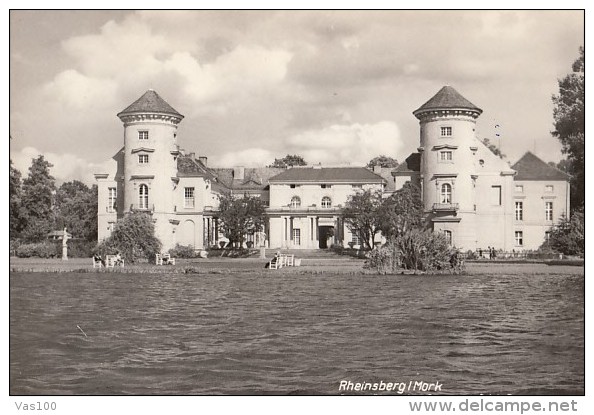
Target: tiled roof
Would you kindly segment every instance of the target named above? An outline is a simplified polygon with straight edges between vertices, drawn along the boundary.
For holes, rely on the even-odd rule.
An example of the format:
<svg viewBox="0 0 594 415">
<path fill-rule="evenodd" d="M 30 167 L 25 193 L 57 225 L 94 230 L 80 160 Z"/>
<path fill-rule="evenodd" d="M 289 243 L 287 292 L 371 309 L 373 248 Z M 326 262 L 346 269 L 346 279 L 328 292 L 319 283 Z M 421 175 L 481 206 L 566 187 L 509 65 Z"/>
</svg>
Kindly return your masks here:
<svg viewBox="0 0 594 415">
<path fill-rule="evenodd" d="M 270 182 L 299 182 L 342 183 L 356 182 L 358 183 L 363 182 L 376 183 L 384 181 L 382 177 L 363 167 L 341 167 L 331 168 L 295 167 L 286 170 L 270 179 Z"/>
<path fill-rule="evenodd" d="M 420 168 L 421 154 L 419 153 L 411 153 L 405 160 L 405 161 L 398 166 L 392 173 L 393 175 L 397 175 L 400 173 L 407 173 L 420 172 Z"/>
<path fill-rule="evenodd" d="M 511 167 L 518 172 L 514 178 L 515 181 L 522 180 L 569 180 L 570 176 L 556 168 L 551 166 L 539 158 L 531 152 L 528 152 Z"/>
<path fill-rule="evenodd" d="M 413 113 L 416 115 L 417 113 L 429 110 L 446 109 L 468 109 L 480 112 L 481 114 L 482 110 L 465 98 L 452 87 L 450 86 L 444 86 L 430 99 Z"/>
<path fill-rule="evenodd" d="M 124 110 L 117 114 L 119 117 L 123 115 L 139 113 L 159 113 L 168 114 L 183 118 L 183 116 L 172 107 L 153 90 L 148 90 L 138 99 Z"/>
<path fill-rule="evenodd" d="M 218 177 L 219 181 L 229 188 L 235 190 L 262 190 L 268 187 L 270 178 L 285 170 L 284 168 L 263 167 L 258 168 L 244 168 L 244 179 L 238 179 L 234 177 L 234 168 L 213 168 L 212 171 Z"/>
</svg>

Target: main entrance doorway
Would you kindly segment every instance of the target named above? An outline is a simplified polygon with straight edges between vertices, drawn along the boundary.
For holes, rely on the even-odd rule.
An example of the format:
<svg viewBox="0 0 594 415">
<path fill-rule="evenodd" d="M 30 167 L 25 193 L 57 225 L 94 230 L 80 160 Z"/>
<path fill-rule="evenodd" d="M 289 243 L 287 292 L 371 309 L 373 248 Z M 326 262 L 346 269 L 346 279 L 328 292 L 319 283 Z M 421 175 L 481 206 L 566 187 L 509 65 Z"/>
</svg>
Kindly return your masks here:
<svg viewBox="0 0 594 415">
<path fill-rule="evenodd" d="M 329 241 L 334 235 L 334 227 L 332 226 L 319 226 L 319 248 L 322 249 L 327 249 L 329 246 Z"/>
</svg>

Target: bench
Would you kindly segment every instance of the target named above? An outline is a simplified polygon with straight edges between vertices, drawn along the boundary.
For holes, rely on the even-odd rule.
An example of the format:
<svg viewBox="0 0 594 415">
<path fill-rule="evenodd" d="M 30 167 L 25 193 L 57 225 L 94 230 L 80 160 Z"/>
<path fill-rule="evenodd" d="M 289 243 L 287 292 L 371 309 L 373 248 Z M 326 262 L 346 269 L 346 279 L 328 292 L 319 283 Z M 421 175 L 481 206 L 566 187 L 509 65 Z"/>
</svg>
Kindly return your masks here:
<svg viewBox="0 0 594 415">
<path fill-rule="evenodd" d="M 157 265 L 175 265 L 175 263 L 176 259 L 171 257 L 170 254 L 156 254 L 155 263 Z"/>
<path fill-rule="evenodd" d="M 276 255 L 269 263 L 268 269 L 279 269 L 283 267 L 290 266 L 295 266 L 295 260 L 294 255 L 290 254 L 279 254 L 281 255 Z"/>
<path fill-rule="evenodd" d="M 92 257 L 93 264 L 93 268 L 102 268 L 102 262 L 101 258 Z"/>
<path fill-rule="evenodd" d="M 120 257 L 117 255 L 106 255 L 105 264 L 105 268 L 113 268 L 116 266 L 124 267 L 124 260 Z"/>
</svg>

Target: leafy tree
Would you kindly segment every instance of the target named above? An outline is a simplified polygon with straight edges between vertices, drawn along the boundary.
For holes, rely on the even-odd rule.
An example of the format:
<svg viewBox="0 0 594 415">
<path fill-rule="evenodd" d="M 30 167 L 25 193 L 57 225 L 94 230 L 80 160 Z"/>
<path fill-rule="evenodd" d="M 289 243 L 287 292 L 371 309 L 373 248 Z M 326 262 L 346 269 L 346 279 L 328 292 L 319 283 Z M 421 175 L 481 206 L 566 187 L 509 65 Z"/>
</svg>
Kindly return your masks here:
<svg viewBox="0 0 594 415">
<path fill-rule="evenodd" d="M 488 138 L 484 138 L 482 141 L 485 146 L 494 154 L 502 159 L 506 157 L 501 151 L 499 147 L 492 143 L 490 141 Z"/>
<path fill-rule="evenodd" d="M 154 258 L 156 253 L 160 253 L 162 245 L 160 241 L 155 235 L 155 229 L 152 216 L 144 212 L 130 212 L 122 219 L 117 222 L 111 236 L 104 240 L 97 248 L 97 252 L 103 255 L 120 253 L 125 261 L 130 263 L 134 263 L 143 258 L 150 260 Z"/>
<path fill-rule="evenodd" d="M 82 238 L 89 241 L 96 241 L 97 237 L 97 202 L 98 195 L 96 184 L 90 188 L 80 181 L 74 180 L 74 181 L 63 183 L 57 191 L 55 201 L 55 208 L 56 224 L 58 228 L 67 227 L 68 231 L 76 237 Z"/>
<path fill-rule="evenodd" d="M 23 227 L 23 221 L 21 211 L 21 172 L 13 166 L 12 160 L 10 160 L 9 192 L 9 227 L 10 235 L 11 239 L 17 237 Z"/>
<path fill-rule="evenodd" d="M 224 233 L 231 243 L 241 245 L 245 239 L 245 236 L 251 234 L 262 231 L 264 227 L 266 219 L 265 212 L 265 203 L 260 199 L 255 197 L 251 197 L 246 194 L 241 198 L 236 198 L 230 194 L 220 196 L 220 205 L 219 203 L 221 225 Z"/>
<path fill-rule="evenodd" d="M 381 167 L 388 168 L 393 168 L 398 167 L 398 161 L 395 159 L 391 157 L 383 155 L 380 155 L 375 157 L 369 161 L 366 167 L 368 168 L 372 168 L 377 165 L 380 165 Z"/>
<path fill-rule="evenodd" d="M 296 166 L 306 166 L 307 162 L 301 156 L 297 155 L 291 155 L 287 154 L 284 158 L 279 159 L 275 158 L 275 160 L 270 167 L 281 168 L 286 168 Z"/>
<path fill-rule="evenodd" d="M 375 235 L 379 233 L 382 225 L 382 221 L 379 213 L 382 206 L 382 192 L 368 189 L 364 191 L 353 194 L 348 199 L 343 210 L 343 215 L 345 222 L 350 230 L 354 233 L 358 235 L 365 248 L 370 249 L 374 249 Z"/>
<path fill-rule="evenodd" d="M 552 167 L 556 168 L 561 171 L 570 174 L 572 167 L 571 168 L 571 163 L 568 159 L 563 159 L 558 162 L 559 163 L 552 162 L 552 161 L 547 163 Z"/>
<path fill-rule="evenodd" d="M 50 173 L 50 169 L 53 165 L 45 160 L 43 154 L 32 160 L 27 179 L 23 179 L 21 203 L 23 216 L 26 223 L 23 230 L 23 236 L 27 241 L 36 242 L 43 240 L 51 230 L 54 222 L 53 213 L 53 208 L 55 188 L 55 180 Z"/>
<path fill-rule="evenodd" d="M 552 97 L 554 108 L 553 114 L 554 120 L 554 129 L 551 134 L 558 138 L 562 145 L 562 152 L 567 155 L 570 167 L 569 172 L 572 176 L 571 183 L 571 203 L 572 209 L 579 209 L 584 205 L 585 189 L 585 75 L 585 64 L 584 47 L 579 48 L 580 57 L 572 65 L 573 72 L 558 81 L 559 87 L 559 94 Z"/>
<path fill-rule="evenodd" d="M 577 255 L 584 256 L 585 240 L 584 209 L 573 212 L 570 219 L 562 217 L 557 225 L 552 227 L 550 233 L 549 244 L 551 248 L 558 252 L 568 255 Z"/>
<path fill-rule="evenodd" d="M 421 190 L 418 184 L 408 181 L 401 188 L 388 198 L 384 200 L 378 211 L 378 214 L 381 220 L 380 229 L 383 235 L 387 239 L 393 239 L 414 228 L 423 228 L 423 204 L 421 198 Z"/>
</svg>

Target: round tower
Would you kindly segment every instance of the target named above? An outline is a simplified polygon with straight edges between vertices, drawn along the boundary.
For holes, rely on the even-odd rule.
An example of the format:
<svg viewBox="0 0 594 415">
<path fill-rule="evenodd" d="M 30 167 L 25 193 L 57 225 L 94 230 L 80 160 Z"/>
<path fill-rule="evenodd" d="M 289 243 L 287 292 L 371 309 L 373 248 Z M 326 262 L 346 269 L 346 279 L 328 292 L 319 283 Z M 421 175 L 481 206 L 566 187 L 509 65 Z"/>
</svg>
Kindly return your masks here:
<svg viewBox="0 0 594 415">
<path fill-rule="evenodd" d="M 164 245 L 168 245 L 171 232 L 168 227 L 170 215 L 174 212 L 173 187 L 177 174 L 177 157 L 179 153 L 176 137 L 177 128 L 183 117 L 153 90 L 148 90 L 145 94 L 117 115 L 124 125 L 124 212 L 137 211 L 144 211 L 152 214 L 155 221 L 157 235 Z"/>
<path fill-rule="evenodd" d="M 476 120 L 483 111 L 466 99 L 450 86 L 444 86 L 438 93 L 413 113 L 420 120 L 420 134 L 421 170 L 424 208 L 435 231 L 443 231 L 454 246 L 468 248 L 474 247 L 476 243 L 475 215 L 476 211 L 475 187 L 476 179 L 474 154 L 476 150 L 475 130 Z"/>
</svg>

